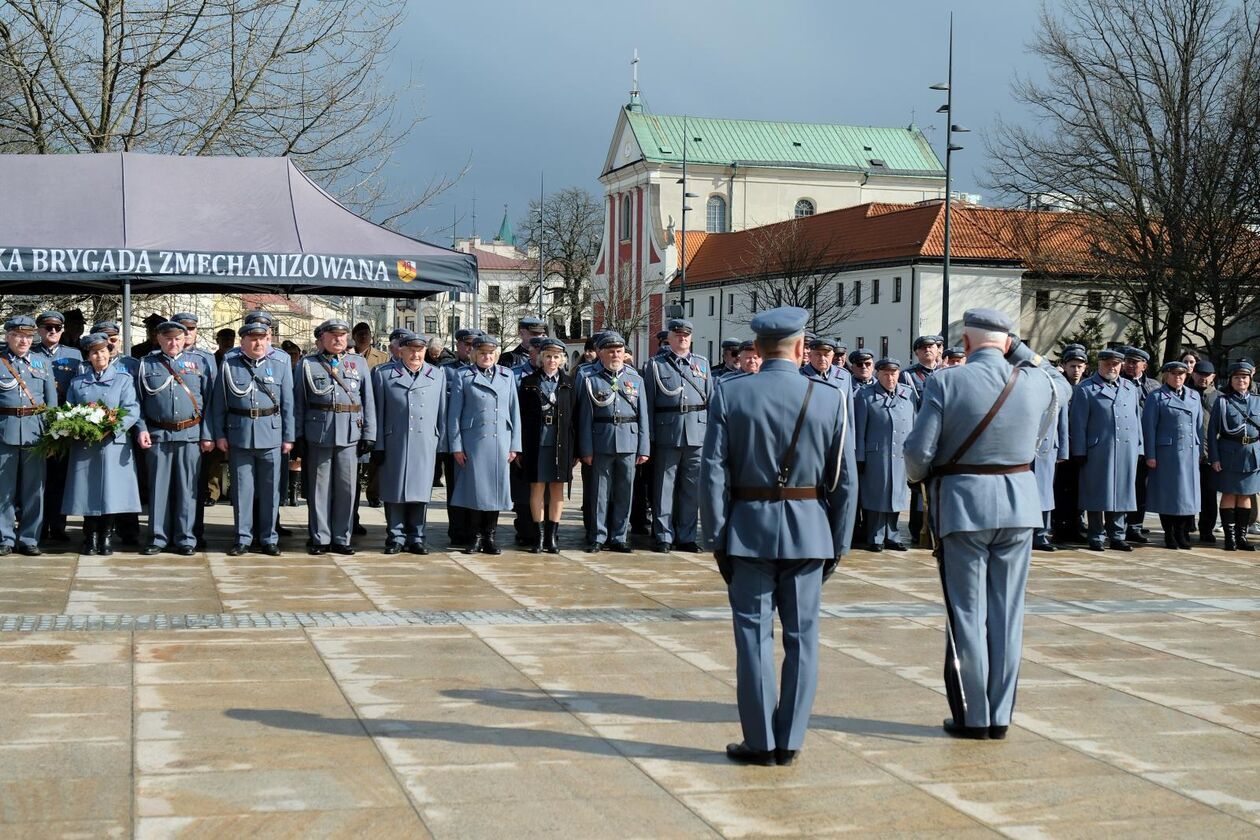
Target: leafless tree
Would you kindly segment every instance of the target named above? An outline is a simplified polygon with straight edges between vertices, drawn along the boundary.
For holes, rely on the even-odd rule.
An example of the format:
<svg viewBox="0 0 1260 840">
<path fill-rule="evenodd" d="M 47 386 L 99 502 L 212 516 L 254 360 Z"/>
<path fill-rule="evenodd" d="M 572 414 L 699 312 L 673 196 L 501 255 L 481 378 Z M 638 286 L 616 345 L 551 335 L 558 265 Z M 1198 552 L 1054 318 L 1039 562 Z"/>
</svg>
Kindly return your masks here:
<svg viewBox="0 0 1260 840">
<path fill-rule="evenodd" d="M 531 202 L 529 213 L 518 225 L 522 242 L 528 243 L 531 249 L 541 248 L 547 274 L 544 283 L 551 299 L 543 301 L 546 320 L 557 326 L 557 334 L 567 340 L 582 337 L 584 321 L 592 310 L 591 269 L 598 255 L 602 239 L 603 205 L 588 191 L 579 187 L 568 187 L 545 198 L 540 214 L 538 202 Z"/>
<path fill-rule="evenodd" d="M 651 316 L 652 300 L 655 295 L 664 295 L 666 291 L 666 282 L 663 274 L 643 277 L 634 271 L 635 265 L 628 263 L 621 263 L 619 277 L 609 279 L 608 284 L 592 289 L 592 304 L 602 329 L 615 330 L 627 338 L 647 328 Z"/>
<path fill-rule="evenodd" d="M 388 164 L 421 120 L 383 81 L 384 63 L 396 52 L 396 31 L 406 8 L 402 0 L 0 0 L 0 152 L 47 153 L 133 151 L 187 155 L 288 156 L 351 208 L 384 224 L 396 224 L 452 184 L 453 177 L 438 176 L 418 190 L 401 189 L 389 176 Z"/>
<path fill-rule="evenodd" d="M 1145 342 L 1167 359 L 1177 354 L 1186 335 L 1197 336 L 1216 358 L 1258 337 L 1246 326 L 1260 316 L 1260 255 L 1255 226 L 1260 217 L 1257 169 L 1260 164 L 1260 16 L 1250 0 L 1064 0 L 1057 13 L 1042 11 L 1039 35 L 1030 48 L 1046 62 L 1046 82 L 1016 81 L 1013 94 L 1034 113 L 1033 127 L 1000 124 L 989 144 L 992 186 L 1014 200 L 1027 195 L 1062 195 L 1082 222 L 1091 272 L 1107 279 L 1116 309 L 1136 323 Z"/>
<path fill-rule="evenodd" d="M 748 279 L 741 287 L 749 293 L 748 302 L 742 313 L 742 320 L 747 323 L 756 314 L 754 310 L 774 306 L 795 306 L 810 310 L 810 329 L 820 335 L 831 335 L 853 313 L 857 306 L 851 293 L 840 285 L 839 279 L 852 251 L 845 243 L 806 224 L 803 219 L 793 219 L 747 230 L 748 244 L 733 271 Z"/>
</svg>

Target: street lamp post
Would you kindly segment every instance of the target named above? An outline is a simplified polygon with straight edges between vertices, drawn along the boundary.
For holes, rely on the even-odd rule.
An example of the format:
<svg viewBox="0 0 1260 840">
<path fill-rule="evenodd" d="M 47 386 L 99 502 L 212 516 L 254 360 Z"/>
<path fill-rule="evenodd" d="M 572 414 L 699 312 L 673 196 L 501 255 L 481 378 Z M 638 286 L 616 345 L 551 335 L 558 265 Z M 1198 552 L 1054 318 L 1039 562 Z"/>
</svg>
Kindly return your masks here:
<svg viewBox="0 0 1260 840">
<path fill-rule="evenodd" d="M 946 115 L 947 135 L 945 177 L 944 246 L 942 284 L 942 313 L 941 334 L 945 339 L 946 344 L 950 343 L 949 331 L 950 325 L 949 311 L 951 247 L 952 164 L 952 152 L 964 150 L 962 146 L 954 144 L 951 136 L 956 133 L 965 133 L 970 130 L 952 122 L 952 63 L 953 41 L 953 16 L 951 12 L 949 28 L 947 70 L 947 82 L 930 86 L 931 90 L 947 92 L 947 102 L 936 111 Z"/>
<path fill-rule="evenodd" d="M 688 144 L 687 129 L 687 116 L 683 117 L 683 142 L 682 177 L 677 182 L 683 186 L 681 236 L 678 250 L 680 267 L 679 317 L 686 317 L 686 247 L 687 215 L 692 209 L 687 202 L 689 198 L 698 198 L 696 194 L 687 191 L 687 148 Z"/>
<path fill-rule="evenodd" d="M 544 294 L 543 234 L 544 214 L 544 175 L 540 172 L 540 198 L 538 208 L 538 217 L 536 227 L 537 255 L 539 266 L 538 289 L 539 294 L 538 307 L 538 317 L 545 321 L 543 300 Z"/>
</svg>

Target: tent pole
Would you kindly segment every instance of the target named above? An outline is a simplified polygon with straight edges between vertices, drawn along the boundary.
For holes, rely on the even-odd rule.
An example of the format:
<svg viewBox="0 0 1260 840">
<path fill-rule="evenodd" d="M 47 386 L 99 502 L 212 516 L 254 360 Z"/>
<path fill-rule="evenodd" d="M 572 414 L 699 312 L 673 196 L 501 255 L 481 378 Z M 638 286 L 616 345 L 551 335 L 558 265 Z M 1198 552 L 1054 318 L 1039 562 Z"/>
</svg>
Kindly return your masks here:
<svg viewBox="0 0 1260 840">
<path fill-rule="evenodd" d="M 132 347 L 131 336 L 132 310 L 131 287 L 131 283 L 130 279 L 124 279 L 123 286 L 122 338 L 123 352 L 129 355 Z"/>
</svg>

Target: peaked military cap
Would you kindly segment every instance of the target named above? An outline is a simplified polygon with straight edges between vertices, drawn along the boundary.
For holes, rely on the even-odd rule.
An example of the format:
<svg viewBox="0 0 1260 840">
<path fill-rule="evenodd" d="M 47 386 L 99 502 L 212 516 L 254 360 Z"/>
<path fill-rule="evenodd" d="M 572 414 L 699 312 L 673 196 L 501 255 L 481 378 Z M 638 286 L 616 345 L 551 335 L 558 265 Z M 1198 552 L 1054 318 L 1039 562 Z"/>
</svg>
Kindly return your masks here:
<svg viewBox="0 0 1260 840">
<path fill-rule="evenodd" d="M 168 321 L 169 320 L 166 316 L 156 313 L 152 313 L 143 320 L 145 326 L 150 329 L 154 329 L 159 325 Z"/>
<path fill-rule="evenodd" d="M 1137 347 L 1128 346 L 1123 349 L 1124 357 L 1138 360 L 1149 363 L 1150 359 L 1149 353 Z"/>
<path fill-rule="evenodd" d="M 1061 361 L 1087 361 L 1088 357 L 1086 352 L 1081 346 L 1073 345 L 1065 349 L 1061 357 Z"/>
<path fill-rule="evenodd" d="M 176 331 L 187 334 L 188 330 L 183 324 L 173 320 L 166 321 L 158 325 L 155 329 L 155 333 L 162 334 L 171 331 Z"/>
<path fill-rule="evenodd" d="M 1232 377 L 1233 375 L 1243 373 L 1250 375 L 1254 373 L 1254 365 L 1244 359 L 1231 363 L 1228 369 L 1228 375 Z"/>
<path fill-rule="evenodd" d="M 933 335 L 922 335 L 915 339 L 912 346 L 913 351 L 929 346 L 937 344 L 943 344 L 943 338 Z"/>
<path fill-rule="evenodd" d="M 799 307 L 784 306 L 758 313 L 752 320 L 750 326 L 757 337 L 773 340 L 784 339 L 803 334 L 809 317 L 809 311 Z"/>
<path fill-rule="evenodd" d="M 398 339 L 398 343 L 400 347 L 427 347 L 428 340 L 424 335 L 408 331 L 406 334 Z"/>
<path fill-rule="evenodd" d="M 250 321 L 243 324 L 237 331 L 239 336 L 243 337 L 251 335 L 265 335 L 271 330 L 267 323 L 260 321 Z M 316 336 L 318 337 L 319 333 L 317 329 Z"/>
<path fill-rule="evenodd" d="M 96 347 L 109 344 L 110 336 L 102 332 L 94 332 L 82 337 L 79 343 L 81 349 L 85 352 L 89 352 Z"/>
<path fill-rule="evenodd" d="M 115 336 L 119 334 L 120 330 L 118 323 L 114 321 L 99 321 L 92 325 L 90 333 L 103 333 L 109 336 Z"/>
<path fill-rule="evenodd" d="M 749 339 L 741 342 L 739 349 L 741 353 L 747 351 L 756 351 L 755 343 L 753 340 Z"/>
<path fill-rule="evenodd" d="M 950 347 L 945 350 L 943 355 L 947 358 L 965 358 L 966 354 L 965 350 L 960 347 Z"/>
<path fill-rule="evenodd" d="M 873 354 L 866 350 L 859 347 L 848 356 L 851 363 L 860 363 L 873 360 Z"/>
<path fill-rule="evenodd" d="M 565 343 L 559 339 L 551 337 L 544 337 L 539 344 L 539 348 L 540 352 L 544 351 L 557 349 L 563 352 L 567 350 Z"/>
<path fill-rule="evenodd" d="M 412 331 L 406 328 L 398 327 L 391 331 L 389 335 L 389 339 L 390 343 L 400 340 L 402 336 L 407 335 L 412 333 Z"/>
<path fill-rule="evenodd" d="M 34 319 L 26 315 L 19 315 L 8 319 L 5 323 L 5 331 L 17 331 L 30 334 L 33 334 L 36 328 L 36 323 Z"/>
<path fill-rule="evenodd" d="M 880 370 L 890 368 L 895 368 L 900 369 L 902 366 L 900 361 L 894 358 L 888 357 L 884 357 L 877 361 L 874 366 L 876 370 Z"/>
<path fill-rule="evenodd" d="M 670 320 L 667 324 L 667 330 L 670 332 L 675 332 L 688 335 L 692 334 L 694 330 L 693 324 L 688 320 L 680 318 Z"/>
<path fill-rule="evenodd" d="M 618 333 L 614 331 L 609 331 L 600 337 L 598 344 L 598 349 L 604 349 L 614 347 L 624 347 L 625 343 L 624 338 Z"/>
<path fill-rule="evenodd" d="M 1216 372 L 1214 365 L 1210 360 L 1202 359 L 1195 364 L 1194 373 L 1209 374 L 1215 374 Z"/>
<path fill-rule="evenodd" d="M 547 337 L 543 335 L 533 335 L 528 341 L 528 346 L 535 349 L 540 348 L 543 342 Z"/>
<path fill-rule="evenodd" d="M 462 342 L 474 338 L 482 332 L 478 329 L 474 328 L 461 328 L 455 331 L 455 338 L 457 342 Z"/>
<path fill-rule="evenodd" d="M 499 347 L 501 343 L 498 339 L 493 336 L 483 333 L 478 333 L 474 340 L 473 348 L 480 348 L 486 346 Z"/>
<path fill-rule="evenodd" d="M 521 318 L 518 322 L 518 329 L 523 329 L 535 334 L 541 334 L 546 332 L 546 326 L 542 319 L 535 316 L 527 316 Z"/>
<path fill-rule="evenodd" d="M 1185 373 L 1189 371 L 1189 367 L 1185 363 L 1178 360 L 1174 360 L 1166 363 L 1161 367 L 1160 373 L 1179 372 Z"/>
<path fill-rule="evenodd" d="M 982 307 L 964 311 L 963 322 L 964 327 L 970 327 L 985 330 L 1012 333 L 1015 329 L 1015 320 L 1002 311 L 992 308 Z"/>
<path fill-rule="evenodd" d="M 345 320 L 339 319 L 328 319 L 315 328 L 314 334 L 317 339 L 325 332 L 341 332 L 348 333 L 351 331 L 350 326 Z"/>
<path fill-rule="evenodd" d="M 180 323 L 187 327 L 188 326 L 196 327 L 199 322 L 199 317 L 195 313 L 187 312 L 174 313 L 170 320 L 176 322 Z"/>
<path fill-rule="evenodd" d="M 836 343 L 831 339 L 824 337 L 814 337 L 809 343 L 809 350 L 816 350 L 829 349 L 833 351 L 837 349 Z"/>
<path fill-rule="evenodd" d="M 847 345 L 843 344 L 839 339 L 834 339 L 835 346 L 835 350 L 837 354 L 846 354 L 848 351 Z"/>
<path fill-rule="evenodd" d="M 741 339 L 731 338 L 722 339 L 721 346 L 722 350 L 737 350 L 741 343 Z"/>
<path fill-rule="evenodd" d="M 1074 349 L 1078 349 L 1083 352 L 1087 352 L 1087 348 L 1083 344 L 1079 343 L 1070 343 L 1064 347 L 1064 351 Z"/>
<path fill-rule="evenodd" d="M 281 344 L 281 349 L 287 352 L 294 352 L 301 353 L 301 347 L 291 340 L 285 339 Z"/>
<path fill-rule="evenodd" d="M 662 342 L 668 340 L 669 330 L 667 329 L 662 329 L 656 334 L 656 338 L 658 342 Z"/>
<path fill-rule="evenodd" d="M 35 320 L 37 326 L 43 326 L 50 323 L 64 325 L 65 320 L 64 316 L 61 312 L 54 310 L 47 310 L 39 314 Z"/>
<path fill-rule="evenodd" d="M 1097 357 L 1099 361 L 1108 360 L 1123 360 L 1125 355 L 1122 351 L 1112 348 L 1105 348 L 1098 352 Z"/>
</svg>

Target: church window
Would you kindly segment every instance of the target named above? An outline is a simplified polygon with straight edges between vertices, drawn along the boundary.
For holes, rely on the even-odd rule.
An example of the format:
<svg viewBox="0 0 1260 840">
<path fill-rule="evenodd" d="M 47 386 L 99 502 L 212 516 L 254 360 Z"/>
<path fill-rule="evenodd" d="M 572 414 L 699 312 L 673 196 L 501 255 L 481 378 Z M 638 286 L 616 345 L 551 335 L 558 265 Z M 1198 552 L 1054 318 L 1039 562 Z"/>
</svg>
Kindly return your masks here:
<svg viewBox="0 0 1260 840">
<path fill-rule="evenodd" d="M 873 305 L 879 303 L 880 293 L 880 278 L 874 278 L 872 282 L 872 293 L 871 302 Z"/>
<path fill-rule="evenodd" d="M 628 194 L 624 194 L 621 199 L 620 228 L 620 239 L 627 242 L 631 237 L 631 196 Z"/>
<path fill-rule="evenodd" d="M 902 277 L 894 277 L 893 302 L 901 302 L 902 298 Z"/>
<path fill-rule="evenodd" d="M 813 201 L 806 198 L 802 198 L 795 203 L 794 214 L 795 218 L 800 218 L 814 215 L 816 211 L 816 207 Z"/>
<path fill-rule="evenodd" d="M 532 299 L 532 293 L 533 289 L 531 285 L 523 284 L 518 287 L 518 303 L 529 303 Z"/>
<path fill-rule="evenodd" d="M 711 318 L 715 313 L 715 298 L 712 294 L 708 298 L 708 314 Z"/>
<path fill-rule="evenodd" d="M 726 208 L 726 202 L 721 196 L 715 195 L 708 199 L 706 207 L 706 232 L 711 233 L 721 233 L 727 231 Z"/>
<path fill-rule="evenodd" d="M 734 314 L 734 294 L 727 296 L 727 314 L 729 315 Z"/>
<path fill-rule="evenodd" d="M 862 294 L 861 289 L 862 285 L 861 280 L 856 280 L 854 283 L 853 304 L 855 307 L 860 305 Z"/>
<path fill-rule="evenodd" d="M 750 311 L 754 313 L 758 312 L 758 292 L 754 290 L 750 292 Z"/>
<path fill-rule="evenodd" d="M 1042 311 L 1046 311 L 1050 309 L 1050 294 L 1049 290 L 1037 290 L 1035 294 L 1035 305 L 1037 310 Z"/>
<path fill-rule="evenodd" d="M 437 330 L 438 318 L 431 316 L 425 316 L 425 332 L 431 336 L 438 331 Z"/>
</svg>

